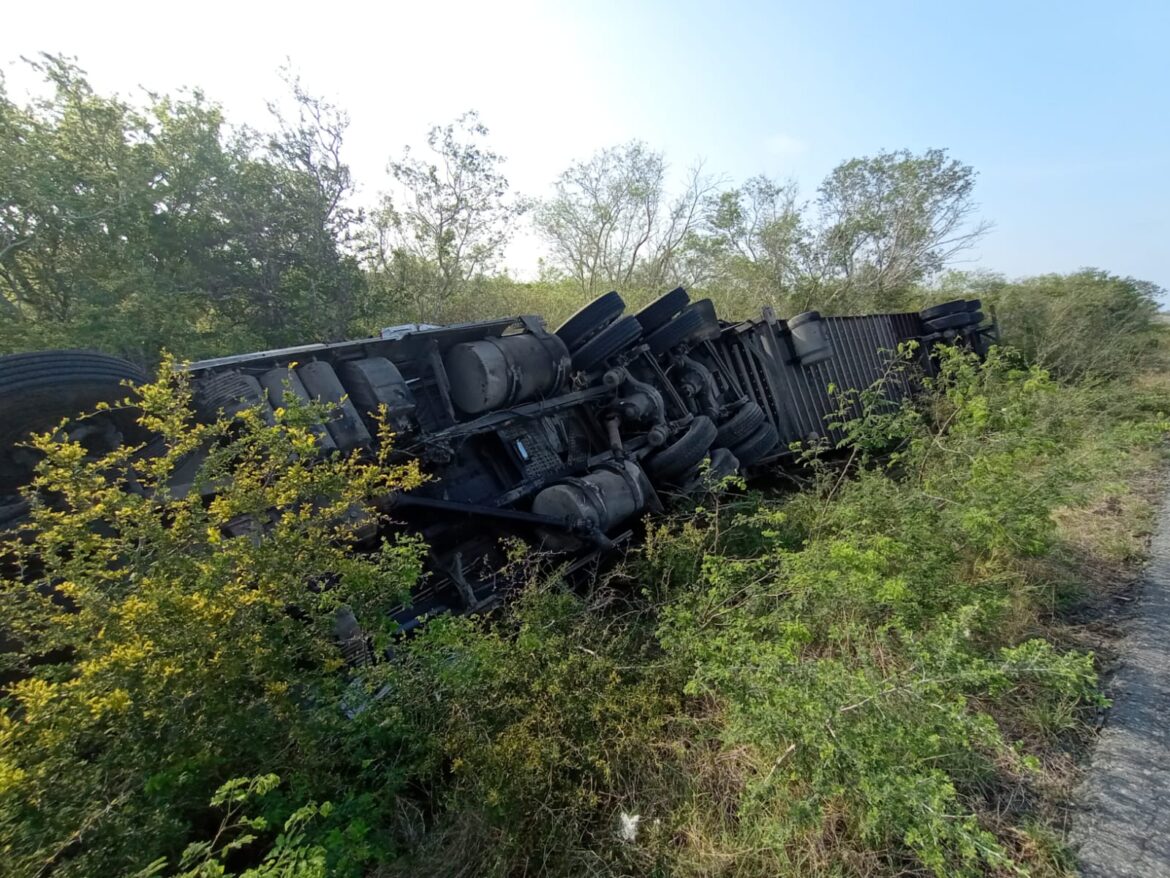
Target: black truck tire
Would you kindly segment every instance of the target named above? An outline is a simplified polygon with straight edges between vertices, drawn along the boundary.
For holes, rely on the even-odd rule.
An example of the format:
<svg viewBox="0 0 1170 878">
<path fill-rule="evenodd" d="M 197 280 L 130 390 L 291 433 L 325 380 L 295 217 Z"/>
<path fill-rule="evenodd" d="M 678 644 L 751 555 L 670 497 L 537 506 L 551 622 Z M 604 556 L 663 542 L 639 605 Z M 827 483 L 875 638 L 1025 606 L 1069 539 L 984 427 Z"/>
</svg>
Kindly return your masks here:
<svg viewBox="0 0 1170 878">
<path fill-rule="evenodd" d="M 952 300 L 924 308 L 919 313 L 920 318 L 924 321 L 930 321 L 941 317 L 968 311 L 965 300 Z"/>
<path fill-rule="evenodd" d="M 748 400 L 727 420 L 719 426 L 715 445 L 730 448 L 740 443 L 757 430 L 765 421 L 765 412 L 756 402 Z"/>
<path fill-rule="evenodd" d="M 642 337 L 642 327 L 634 316 L 628 315 L 612 323 L 586 342 L 572 356 L 573 368 L 580 371 L 588 371 L 628 348 Z"/>
<path fill-rule="evenodd" d="M 100 403 L 114 403 L 129 396 L 129 390 L 123 382 L 144 383 L 148 378 L 142 369 L 123 359 L 93 351 L 55 350 L 0 357 L 0 411 L 4 412 L 0 425 L 0 492 L 12 491 L 28 480 L 28 468 L 14 458 L 15 445 L 27 439 L 29 434 L 54 428 L 63 418 L 92 411 Z M 105 413 L 102 417 L 115 420 L 120 428 L 134 429 L 137 415 L 132 409 Z"/>
<path fill-rule="evenodd" d="M 228 372 L 210 376 L 204 380 L 195 401 L 198 414 L 211 423 L 223 416 L 231 417 L 249 408 L 258 407 L 265 411 L 271 421 L 271 410 L 263 388 L 255 377 L 237 372 Z"/>
<path fill-rule="evenodd" d="M 680 286 L 662 295 L 640 310 L 634 315 L 642 326 L 644 333 L 652 333 L 661 327 L 685 308 L 690 302 L 689 296 L 684 288 Z"/>
<path fill-rule="evenodd" d="M 704 324 L 703 315 L 693 310 L 689 307 L 647 337 L 646 342 L 651 352 L 656 355 L 661 355 L 686 341 L 693 335 L 703 329 Z"/>
<path fill-rule="evenodd" d="M 710 453 L 710 467 L 707 475 L 709 480 L 716 483 L 739 472 L 740 462 L 728 448 L 716 447 Z"/>
<path fill-rule="evenodd" d="M 779 440 L 778 434 L 773 424 L 765 423 L 754 433 L 741 443 L 730 450 L 739 461 L 741 466 L 750 466 L 762 459 L 775 448 Z"/>
<path fill-rule="evenodd" d="M 982 322 L 984 318 L 982 311 L 977 311 L 971 312 L 965 311 L 947 315 L 926 321 L 926 327 L 933 331 L 939 332 L 949 329 L 957 329 L 976 325 Z"/>
<path fill-rule="evenodd" d="M 719 339 L 722 329 L 712 300 L 708 298 L 697 300 L 690 304 L 687 310 L 699 313 L 702 323 L 701 328 L 690 336 L 690 341 L 706 341 Z"/>
<path fill-rule="evenodd" d="M 610 291 L 594 299 L 571 316 L 555 330 L 555 334 L 563 341 L 570 352 L 574 352 L 592 337 L 615 321 L 622 313 L 625 307 L 624 299 L 615 291 Z"/>
<path fill-rule="evenodd" d="M 651 477 L 658 480 L 671 481 L 686 474 L 701 463 L 715 440 L 717 431 L 713 422 L 707 416 L 696 416 L 681 437 L 647 459 L 646 468 Z"/>
</svg>

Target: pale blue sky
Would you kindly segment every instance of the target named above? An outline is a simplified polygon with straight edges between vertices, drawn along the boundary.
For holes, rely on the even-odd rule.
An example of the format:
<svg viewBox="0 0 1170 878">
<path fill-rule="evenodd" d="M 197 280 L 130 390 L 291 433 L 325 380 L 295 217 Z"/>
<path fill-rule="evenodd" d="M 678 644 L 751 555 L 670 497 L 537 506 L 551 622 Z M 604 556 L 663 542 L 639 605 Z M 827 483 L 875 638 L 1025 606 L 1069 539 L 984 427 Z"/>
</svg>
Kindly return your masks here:
<svg viewBox="0 0 1170 878">
<path fill-rule="evenodd" d="M 703 125 L 689 128 L 692 149 L 741 174 L 754 167 L 800 179 L 809 189 L 840 159 L 885 148 L 942 146 L 980 171 L 977 199 L 996 227 L 978 251 L 980 266 L 1015 274 L 1097 265 L 1170 285 L 1170 1 L 1140 3 L 827 3 L 734 5 L 715 15 L 699 4 L 656 4 L 629 18 L 629 30 L 619 35 L 617 81 L 643 76 L 649 94 L 669 96 L 647 104 L 648 137 L 674 143 L 686 139 L 689 119 L 702 112 Z M 655 64 L 635 51 L 640 38 L 657 27 L 674 50 Z M 769 137 L 780 147 L 769 155 Z"/>
<path fill-rule="evenodd" d="M 226 104 L 232 117 L 261 123 L 265 98 L 279 91 L 274 70 L 289 56 L 311 86 L 348 108 L 354 120 L 348 155 L 369 199 L 383 183 L 384 162 L 406 142 L 418 142 L 428 125 L 478 107 L 518 189 L 541 195 L 560 168 L 602 146 L 637 137 L 666 152 L 676 168 L 703 157 L 709 170 L 737 181 L 758 172 L 799 181 L 806 196 L 838 161 L 883 149 L 944 147 L 980 172 L 977 194 L 982 216 L 996 225 L 968 265 L 1016 275 L 1097 266 L 1170 286 L 1170 172 L 1170 0 L 1114 3 L 728 2 L 478 2 L 353 4 L 216 2 L 26 4 L 8 11 L 0 40 L 0 59 L 15 91 L 25 82 L 13 59 L 42 49 L 77 54 L 99 87 L 129 93 L 141 84 L 161 91 L 195 83 Z M 522 239 L 511 256 L 519 267 L 536 259 L 536 242 Z"/>
</svg>

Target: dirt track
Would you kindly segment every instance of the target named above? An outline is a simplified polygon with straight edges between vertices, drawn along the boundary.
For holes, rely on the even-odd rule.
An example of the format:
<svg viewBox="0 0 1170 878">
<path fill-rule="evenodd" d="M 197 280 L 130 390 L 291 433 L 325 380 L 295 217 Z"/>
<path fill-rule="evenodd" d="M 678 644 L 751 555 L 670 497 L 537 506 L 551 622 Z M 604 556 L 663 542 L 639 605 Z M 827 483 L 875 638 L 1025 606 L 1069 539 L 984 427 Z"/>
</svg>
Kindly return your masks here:
<svg viewBox="0 0 1170 878">
<path fill-rule="evenodd" d="M 1158 526 L 1151 544 L 1151 553 L 1134 616 L 1120 645 L 1120 665 L 1108 691 L 1113 703 L 1078 796 L 1081 808 L 1075 818 L 1072 836 L 1085 878 L 1170 878 L 1170 488 L 1163 494 Z"/>
</svg>

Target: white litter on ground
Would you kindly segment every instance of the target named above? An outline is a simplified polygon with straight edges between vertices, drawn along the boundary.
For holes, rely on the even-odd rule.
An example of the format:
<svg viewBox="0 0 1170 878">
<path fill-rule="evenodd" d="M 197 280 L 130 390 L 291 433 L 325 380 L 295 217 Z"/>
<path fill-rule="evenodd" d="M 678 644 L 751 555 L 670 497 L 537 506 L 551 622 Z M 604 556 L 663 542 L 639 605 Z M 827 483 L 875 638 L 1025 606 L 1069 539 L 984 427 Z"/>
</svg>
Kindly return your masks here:
<svg viewBox="0 0 1170 878">
<path fill-rule="evenodd" d="M 638 826 L 642 818 L 638 814 L 631 815 L 625 812 L 621 812 L 619 816 L 619 823 L 617 832 L 619 839 L 625 842 L 630 843 L 634 842 L 636 838 Z"/>
</svg>

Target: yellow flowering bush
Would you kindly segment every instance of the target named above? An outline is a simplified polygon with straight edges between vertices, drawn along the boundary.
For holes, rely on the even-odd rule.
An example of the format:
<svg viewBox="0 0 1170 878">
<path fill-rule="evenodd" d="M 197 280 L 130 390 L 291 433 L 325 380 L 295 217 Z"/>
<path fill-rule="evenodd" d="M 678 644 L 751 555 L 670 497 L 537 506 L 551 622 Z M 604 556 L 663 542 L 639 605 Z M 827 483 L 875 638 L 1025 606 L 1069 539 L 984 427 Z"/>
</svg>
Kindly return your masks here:
<svg viewBox="0 0 1170 878">
<path fill-rule="evenodd" d="M 189 384 L 168 362 L 156 382 L 136 391 L 141 423 L 155 438 L 145 447 L 125 447 L 93 460 L 80 445 L 48 434 L 31 440 L 42 459 L 28 494 L 32 512 L 3 542 L 2 618 L 9 649 L 1 656 L 6 683 L 0 713 L 0 870 L 8 874 L 100 875 L 125 873 L 159 857 L 174 857 L 215 819 L 207 804 L 219 786 L 234 777 L 260 775 L 277 766 L 296 796 L 336 797 L 345 776 L 361 774 L 365 752 L 397 734 L 384 717 L 346 718 L 345 701 L 363 681 L 347 672 L 333 630 L 338 608 L 350 607 L 371 635 L 385 634 L 387 611 L 403 601 L 420 571 L 420 549 L 409 541 L 386 541 L 367 551 L 352 550 L 358 527 L 375 515 L 374 500 L 421 482 L 415 466 L 390 464 L 388 440 L 379 458 L 321 456 L 310 428 L 328 413 L 308 407 L 286 410 L 270 424 L 253 411 L 209 425 L 194 422 Z M 298 803 L 274 804 L 282 821 Z M 353 818 L 339 807 L 337 826 Z"/>
</svg>

